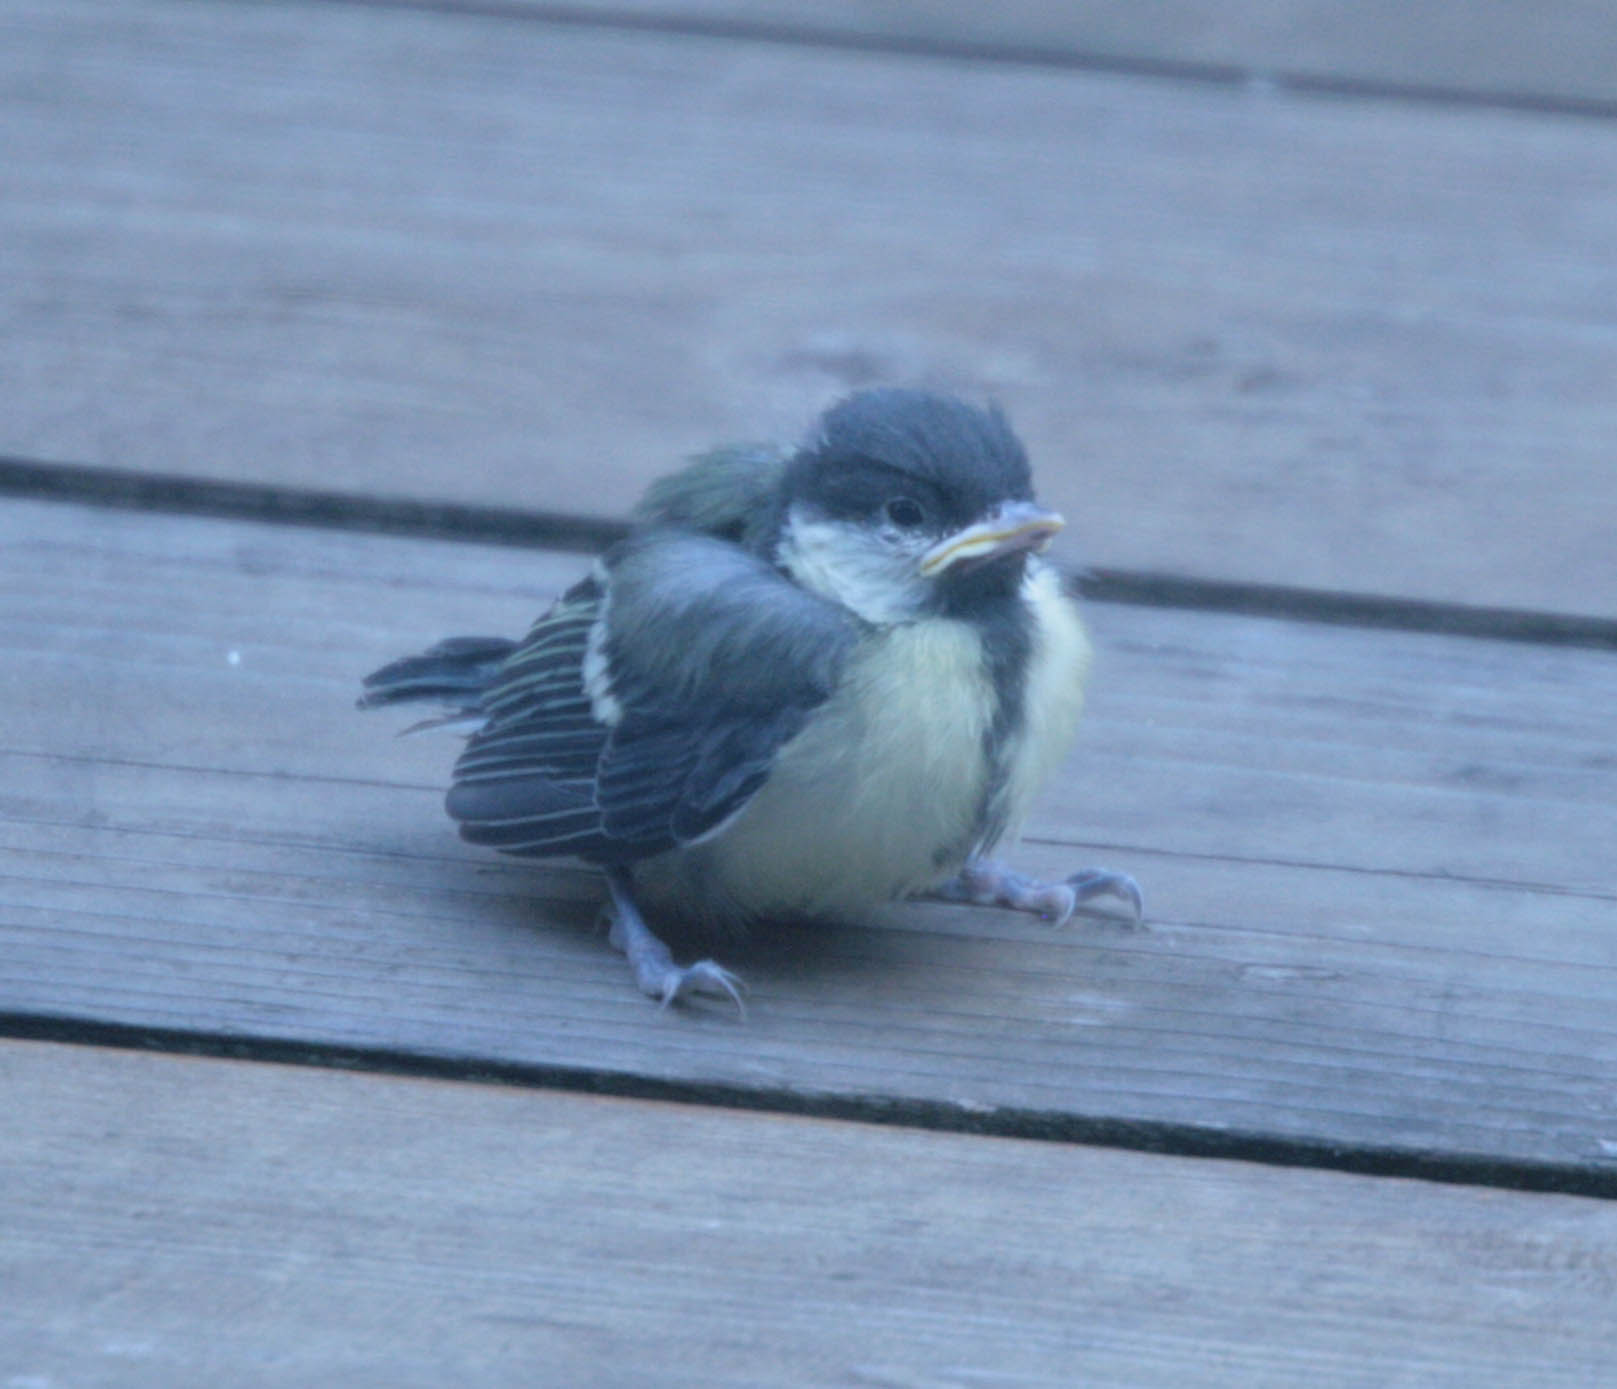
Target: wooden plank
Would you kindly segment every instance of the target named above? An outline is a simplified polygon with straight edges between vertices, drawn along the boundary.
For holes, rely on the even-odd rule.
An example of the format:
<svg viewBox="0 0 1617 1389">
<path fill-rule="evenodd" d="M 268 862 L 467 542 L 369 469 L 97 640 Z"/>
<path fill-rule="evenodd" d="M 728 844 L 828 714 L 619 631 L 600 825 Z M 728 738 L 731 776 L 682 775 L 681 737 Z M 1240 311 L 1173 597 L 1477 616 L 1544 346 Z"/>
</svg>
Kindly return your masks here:
<svg viewBox="0 0 1617 1389">
<path fill-rule="evenodd" d="M 1609 698 L 1617 671 L 1614 654 L 1093 603 L 1088 614 L 1103 647 L 1077 764 L 1054 781 L 1033 833 L 1161 851 L 1600 892 L 1612 886 L 1607 852 L 1617 714 Z M 0 508 L 0 610 L 27 695 L 9 709 L 7 747 L 16 752 L 149 760 L 189 768 L 443 784 L 454 742 L 387 736 L 409 718 L 354 717 L 351 700 L 365 671 L 454 631 L 518 632 L 588 565 L 580 556 L 281 529 L 14 501 Z M 105 714 L 121 704 L 137 714 L 138 728 Z"/>
<path fill-rule="evenodd" d="M 1087 734 L 1017 856 L 1040 873 L 1105 859 L 1147 883 L 1150 930 L 1092 922 L 1062 934 L 1005 914 L 915 904 L 837 930 L 773 930 L 721 952 L 753 985 L 750 1022 L 738 1027 L 726 1010 L 661 1013 L 636 995 L 591 927 L 600 887 L 590 874 L 501 862 L 455 841 L 437 803 L 453 744 L 390 738 L 388 720 L 351 711 L 354 682 L 371 664 L 455 630 L 516 630 L 581 561 L 519 552 L 13 502 L 0 512 L 0 628 L 8 712 L 0 774 L 0 1013 L 380 1050 L 696 1088 L 808 1106 L 906 1106 L 934 1121 L 1087 1132 L 1102 1124 L 1183 1125 L 1223 1140 L 1425 1155 L 1440 1164 L 1538 1164 L 1601 1182 L 1617 1171 L 1613 825 L 1611 654 L 1096 606 L 1103 660 Z"/>
<path fill-rule="evenodd" d="M 647 475 L 718 437 L 797 434 L 821 405 L 853 384 L 903 378 L 998 395 L 1013 411 L 1091 563 L 1205 576 L 1607 615 L 1617 592 L 1617 480 L 1601 442 L 1617 433 L 1617 343 L 1605 328 L 1617 299 L 1617 199 L 1606 123 L 1320 100 L 992 64 L 939 62 L 381 8 L 11 0 L 0 15 L 7 196 L 0 208 L 0 364 L 11 390 L 0 451 L 23 457 L 604 514 L 620 512 Z"/>
<path fill-rule="evenodd" d="M 670 1384 L 1587 1385 L 1602 1381 L 1617 1348 L 1617 1207 L 1583 1198 L 1526 1195 L 569 1095 L 10 1042 L 0 1045 L 0 1077 L 9 1093 L 28 1095 L 28 1123 L 0 1127 L 1 1333 L 10 1385 L 116 1383 L 129 1389 L 185 1383 L 507 1384 L 539 1373 L 547 1384 Z"/>
<path fill-rule="evenodd" d="M 991 6 L 965 3 L 916 5 L 899 0 L 586 0 L 559 7 L 546 0 L 514 0 L 535 16 L 597 16 L 601 22 L 736 29 L 803 41 L 909 45 L 1058 62 L 1137 64 L 1144 68 L 1355 86 L 1404 88 L 1483 99 L 1572 104 L 1617 102 L 1617 30 L 1602 0 L 1560 0 L 1528 7 L 1511 0 L 1367 0 L 1350 6 L 1310 0 L 1159 0 L 1148 6 L 1120 5 L 1104 0 L 1007 0 Z"/>
</svg>

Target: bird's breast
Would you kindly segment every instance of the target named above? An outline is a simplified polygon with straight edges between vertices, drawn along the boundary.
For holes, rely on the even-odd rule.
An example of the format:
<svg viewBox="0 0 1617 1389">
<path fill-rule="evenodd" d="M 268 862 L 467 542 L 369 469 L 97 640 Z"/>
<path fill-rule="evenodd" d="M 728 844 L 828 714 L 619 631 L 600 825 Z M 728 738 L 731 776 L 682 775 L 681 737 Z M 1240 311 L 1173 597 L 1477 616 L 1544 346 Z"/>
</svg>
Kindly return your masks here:
<svg viewBox="0 0 1617 1389">
<path fill-rule="evenodd" d="M 1013 834 L 1020 826 L 1045 779 L 1067 758 L 1081 711 L 1093 651 L 1076 603 L 1065 593 L 1059 573 L 1050 565 L 1030 564 L 1022 593 L 1031 631 L 1028 658 L 1023 675 L 1017 724 L 1001 752 L 994 818 Z"/>
<path fill-rule="evenodd" d="M 778 755 L 768 780 L 735 818 L 709 840 L 651 861 L 638 875 L 655 895 L 674 896 L 687 912 L 723 923 L 761 916 L 847 913 L 926 887 L 959 866 L 977 837 L 992 768 L 986 745 L 996 699 L 978 630 L 964 621 L 936 619 L 879 630 L 852 654 L 837 689 Z"/>
</svg>

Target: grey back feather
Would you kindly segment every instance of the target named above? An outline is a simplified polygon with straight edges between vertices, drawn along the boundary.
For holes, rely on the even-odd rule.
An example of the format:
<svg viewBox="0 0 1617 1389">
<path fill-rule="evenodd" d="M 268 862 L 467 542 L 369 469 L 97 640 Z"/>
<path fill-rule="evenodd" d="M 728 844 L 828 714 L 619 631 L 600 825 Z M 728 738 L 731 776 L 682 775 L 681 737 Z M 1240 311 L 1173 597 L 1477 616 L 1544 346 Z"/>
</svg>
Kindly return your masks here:
<svg viewBox="0 0 1617 1389">
<path fill-rule="evenodd" d="M 651 483 L 634 509 L 634 520 L 639 526 L 688 529 L 739 543 L 755 553 L 764 553 L 772 542 L 779 522 L 778 510 L 782 479 L 791 453 L 770 444 L 740 444 L 716 448 L 693 458 L 684 468 Z"/>
</svg>

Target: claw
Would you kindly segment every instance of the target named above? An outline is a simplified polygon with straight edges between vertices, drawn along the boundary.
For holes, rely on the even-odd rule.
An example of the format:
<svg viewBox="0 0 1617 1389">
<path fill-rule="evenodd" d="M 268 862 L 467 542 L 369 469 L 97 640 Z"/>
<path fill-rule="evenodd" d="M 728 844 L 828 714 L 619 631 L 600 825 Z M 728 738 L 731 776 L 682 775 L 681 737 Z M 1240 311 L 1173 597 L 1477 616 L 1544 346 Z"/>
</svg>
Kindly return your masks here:
<svg viewBox="0 0 1617 1389">
<path fill-rule="evenodd" d="M 1128 903 L 1131 908 L 1134 924 L 1142 924 L 1144 916 L 1143 893 L 1136 880 L 1130 875 L 1099 868 L 1090 868 L 1070 875 L 1064 882 L 1075 894 L 1074 906 L 1099 896 L 1107 895 L 1119 898 Z"/>
<path fill-rule="evenodd" d="M 656 979 L 643 979 L 637 969 L 637 981 L 644 992 L 659 999 L 662 1007 L 666 1008 L 676 1000 L 689 994 L 704 993 L 728 997 L 735 1005 L 741 1018 L 745 1020 L 746 1010 L 742 995 L 745 986 L 739 977 L 710 959 L 704 959 L 682 968 L 670 964 L 661 974 L 659 987 Z"/>
<path fill-rule="evenodd" d="M 650 930 L 633 901 L 627 874 L 623 869 L 609 869 L 607 875 L 612 902 L 609 942 L 625 954 L 638 988 L 665 1008 L 681 998 L 701 993 L 728 997 L 735 1005 L 743 1021 L 747 1011 L 741 994 L 745 987 L 738 976 L 708 958 L 684 967 L 676 966 L 666 945 Z"/>
<path fill-rule="evenodd" d="M 1116 896 L 1129 904 L 1134 924 L 1143 922 L 1143 894 L 1132 876 L 1098 868 L 1081 870 L 1058 883 L 1044 883 L 989 860 L 972 860 L 954 877 L 933 890 L 933 895 L 949 900 L 1004 907 L 1035 913 L 1057 926 L 1065 924 L 1080 904 L 1104 895 Z"/>
</svg>

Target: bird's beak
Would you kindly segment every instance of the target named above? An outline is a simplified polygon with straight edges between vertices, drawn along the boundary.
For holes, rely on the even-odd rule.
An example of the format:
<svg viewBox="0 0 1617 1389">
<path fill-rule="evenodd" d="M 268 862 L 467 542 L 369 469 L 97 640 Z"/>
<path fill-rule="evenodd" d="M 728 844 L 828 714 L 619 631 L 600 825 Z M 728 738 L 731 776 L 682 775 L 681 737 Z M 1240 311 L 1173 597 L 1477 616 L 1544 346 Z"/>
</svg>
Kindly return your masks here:
<svg viewBox="0 0 1617 1389">
<path fill-rule="evenodd" d="M 1011 501 L 1000 505 L 984 519 L 948 535 L 927 550 L 918 563 L 922 577 L 931 578 L 957 566 L 971 568 L 1014 552 L 1042 552 L 1066 523 L 1059 514 L 1027 501 Z"/>
</svg>

